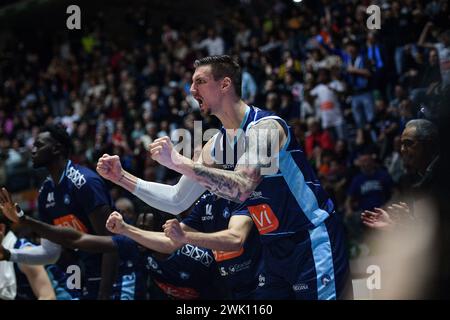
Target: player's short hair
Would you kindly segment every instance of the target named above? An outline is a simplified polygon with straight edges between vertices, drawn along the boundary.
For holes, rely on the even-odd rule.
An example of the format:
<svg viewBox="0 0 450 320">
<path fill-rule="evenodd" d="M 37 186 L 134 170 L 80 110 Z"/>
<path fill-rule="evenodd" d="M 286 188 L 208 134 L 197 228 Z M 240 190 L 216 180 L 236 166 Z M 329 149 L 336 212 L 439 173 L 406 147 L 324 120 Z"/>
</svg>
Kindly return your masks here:
<svg viewBox="0 0 450 320">
<path fill-rule="evenodd" d="M 73 149 L 73 144 L 71 139 L 64 126 L 60 124 L 49 124 L 42 127 L 41 132 L 49 132 L 51 137 L 59 143 L 61 144 L 61 148 L 63 156 L 67 158 L 69 157 Z"/>
<path fill-rule="evenodd" d="M 242 71 L 238 62 L 228 55 L 219 55 L 215 56 L 210 56 L 197 60 L 193 63 L 195 68 L 202 66 L 210 65 L 213 77 L 215 81 L 222 79 L 225 77 L 229 77 L 233 84 L 236 93 L 240 98 L 241 96 Z"/>
</svg>

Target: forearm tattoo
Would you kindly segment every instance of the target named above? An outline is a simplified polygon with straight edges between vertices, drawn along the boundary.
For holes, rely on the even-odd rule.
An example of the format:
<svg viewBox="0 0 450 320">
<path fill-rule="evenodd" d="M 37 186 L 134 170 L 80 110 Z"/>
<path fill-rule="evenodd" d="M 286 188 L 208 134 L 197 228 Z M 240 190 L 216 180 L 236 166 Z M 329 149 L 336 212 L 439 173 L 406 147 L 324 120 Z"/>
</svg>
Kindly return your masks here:
<svg viewBox="0 0 450 320">
<path fill-rule="evenodd" d="M 235 171 L 229 171 L 206 167 L 200 164 L 194 164 L 193 171 L 197 177 L 199 182 L 212 192 L 223 198 L 240 203 L 244 201 L 257 186 L 262 179 L 261 174 L 261 169 L 271 168 L 274 163 L 272 155 L 274 151 L 278 151 L 280 130 L 274 119 L 267 121 L 263 121 L 250 129 L 248 135 L 248 143 L 246 143 L 246 150 L 239 160 L 237 165 Z M 274 168 L 277 171 L 279 167 Z"/>
</svg>

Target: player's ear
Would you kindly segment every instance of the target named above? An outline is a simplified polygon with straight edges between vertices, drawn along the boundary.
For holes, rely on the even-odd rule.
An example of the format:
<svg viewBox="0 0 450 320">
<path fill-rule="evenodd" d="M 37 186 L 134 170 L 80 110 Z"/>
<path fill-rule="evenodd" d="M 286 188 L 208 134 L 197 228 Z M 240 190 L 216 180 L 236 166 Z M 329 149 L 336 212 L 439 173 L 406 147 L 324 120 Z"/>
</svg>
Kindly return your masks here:
<svg viewBox="0 0 450 320">
<path fill-rule="evenodd" d="M 62 151 L 63 147 L 61 143 L 57 142 L 53 144 L 52 149 L 52 153 L 56 156 L 58 156 L 62 154 Z"/>
</svg>

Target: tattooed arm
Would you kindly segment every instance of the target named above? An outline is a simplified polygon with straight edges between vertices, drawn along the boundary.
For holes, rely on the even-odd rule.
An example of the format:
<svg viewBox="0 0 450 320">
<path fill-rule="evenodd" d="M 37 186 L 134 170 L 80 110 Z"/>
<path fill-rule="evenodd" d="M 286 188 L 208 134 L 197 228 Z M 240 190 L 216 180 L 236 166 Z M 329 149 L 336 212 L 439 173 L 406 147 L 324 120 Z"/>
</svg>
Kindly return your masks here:
<svg viewBox="0 0 450 320">
<path fill-rule="evenodd" d="M 245 152 L 240 158 L 234 171 L 230 171 L 208 167 L 202 164 L 196 163 L 189 159 L 182 156 L 173 149 L 169 139 L 163 139 L 156 143 L 151 145 L 151 151 L 152 157 L 160 163 L 196 181 L 212 192 L 221 197 L 237 202 L 244 202 L 262 180 L 262 169 L 270 169 L 276 172 L 278 168 L 278 164 L 274 163 L 274 155 L 277 154 L 286 139 L 286 134 L 282 126 L 276 120 L 268 119 L 260 122 L 249 129 Z M 206 149 L 203 153 L 210 153 L 210 149 Z"/>
</svg>

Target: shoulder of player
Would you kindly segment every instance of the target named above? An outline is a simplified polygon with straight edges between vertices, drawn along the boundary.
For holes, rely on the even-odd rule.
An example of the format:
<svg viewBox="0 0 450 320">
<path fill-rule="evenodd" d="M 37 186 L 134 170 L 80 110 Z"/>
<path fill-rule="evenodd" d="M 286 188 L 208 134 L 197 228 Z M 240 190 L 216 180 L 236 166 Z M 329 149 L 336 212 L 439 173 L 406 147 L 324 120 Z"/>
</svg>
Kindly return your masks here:
<svg viewBox="0 0 450 320">
<path fill-rule="evenodd" d="M 284 121 L 284 120 L 277 116 L 272 116 L 274 117 L 269 117 L 260 119 L 255 122 L 250 124 L 249 128 L 249 132 L 250 130 L 263 129 L 277 129 L 283 132 L 284 132 L 283 128 L 279 121 Z"/>
<path fill-rule="evenodd" d="M 285 121 L 281 118 L 277 116 L 273 116 L 269 118 L 263 118 L 254 123 L 249 125 L 246 135 L 249 136 L 253 134 L 258 134 L 258 130 L 267 130 L 267 132 L 274 130 L 278 131 L 278 134 L 280 146 L 284 144 L 287 138 L 289 128 Z M 279 122 L 281 121 L 287 126 L 285 127 Z"/>
</svg>

